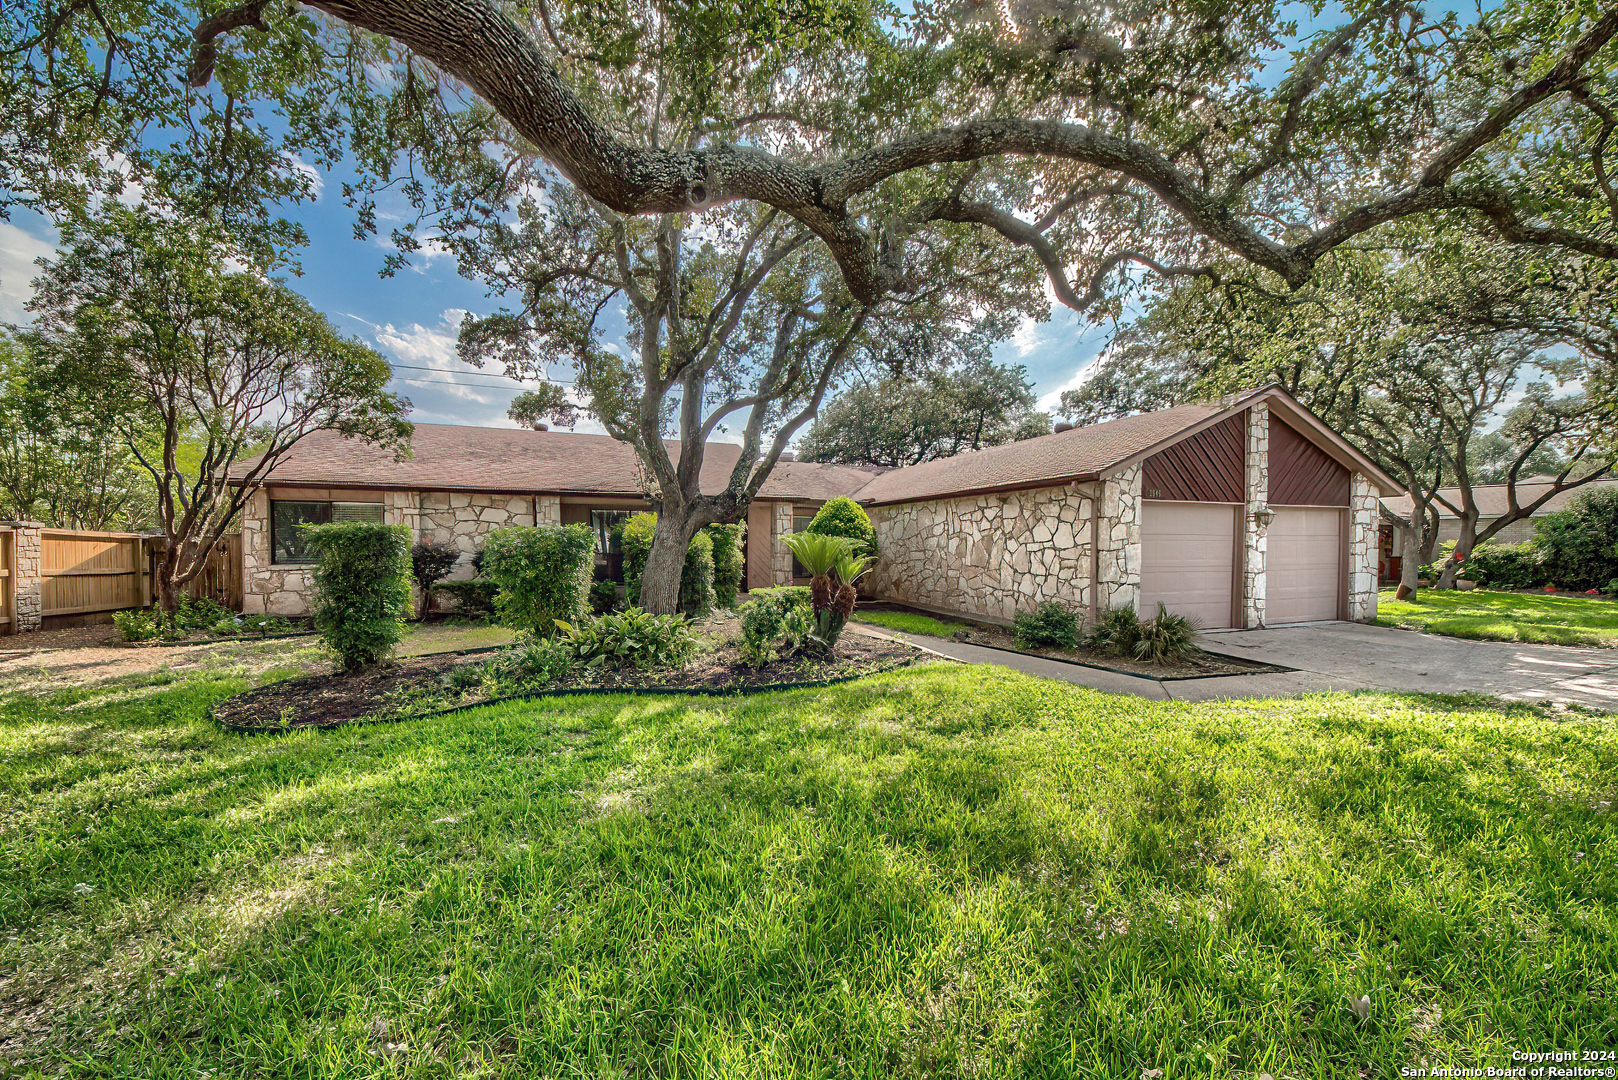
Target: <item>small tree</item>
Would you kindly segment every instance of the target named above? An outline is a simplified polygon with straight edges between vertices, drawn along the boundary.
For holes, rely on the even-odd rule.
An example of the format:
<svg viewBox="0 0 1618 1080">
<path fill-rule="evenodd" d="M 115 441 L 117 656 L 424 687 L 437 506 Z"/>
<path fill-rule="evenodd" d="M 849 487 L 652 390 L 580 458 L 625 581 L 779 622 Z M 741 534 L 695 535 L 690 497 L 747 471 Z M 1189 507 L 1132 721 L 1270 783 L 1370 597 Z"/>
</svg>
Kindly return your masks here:
<svg viewBox="0 0 1618 1080">
<path fill-rule="evenodd" d="M 483 549 L 483 573 L 498 585 L 495 606 L 505 624 L 546 638 L 557 631 L 557 621 L 578 622 L 587 609 L 587 598 L 593 570 L 594 533 L 588 524 L 572 525 L 507 528 L 492 531 Z"/>
<path fill-rule="evenodd" d="M 422 540 L 413 545 L 410 551 L 412 576 L 422 599 L 418 617 L 425 619 L 432 607 L 432 588 L 451 573 L 459 558 L 459 550 L 451 543 Z"/>
<path fill-rule="evenodd" d="M 207 224 L 113 204 L 98 217 L 63 228 L 61 253 L 45 264 L 29 308 L 36 313 L 40 344 L 74 392 L 66 406 L 83 412 L 120 439 L 155 485 L 156 522 L 167 540 L 153 583 L 162 610 L 175 611 L 182 587 L 204 568 L 210 553 L 271 470 L 311 431 L 330 430 L 403 449 L 412 427 L 405 421 L 409 403 L 385 390 L 392 370 L 379 353 L 339 334 L 307 301 L 278 282 L 228 265 L 235 252 Z"/>
<path fill-rule="evenodd" d="M 813 518 L 806 531 L 815 534 L 844 537 L 852 541 L 851 554 L 874 557 L 879 553 L 874 528 L 865 510 L 851 498 L 845 496 L 835 498 L 823 504 Z"/>
<path fill-rule="evenodd" d="M 352 670 L 381 660 L 403 638 L 411 605 L 411 568 L 409 532 L 406 526 L 358 522 L 342 522 L 302 527 L 317 560 L 312 576 L 313 590 L 312 609 L 316 627 L 345 670 Z"/>
</svg>

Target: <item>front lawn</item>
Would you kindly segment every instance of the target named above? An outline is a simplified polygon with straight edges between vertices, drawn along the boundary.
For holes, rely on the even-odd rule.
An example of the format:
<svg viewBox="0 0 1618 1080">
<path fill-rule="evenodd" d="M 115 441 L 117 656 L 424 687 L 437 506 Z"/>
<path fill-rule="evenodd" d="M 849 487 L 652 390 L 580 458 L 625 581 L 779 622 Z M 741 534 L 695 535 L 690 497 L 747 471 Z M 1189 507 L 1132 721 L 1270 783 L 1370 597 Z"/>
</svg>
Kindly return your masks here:
<svg viewBox="0 0 1618 1080">
<path fill-rule="evenodd" d="M 859 608 L 853 617 L 854 621 L 865 623 L 894 631 L 948 639 L 965 624 L 956 622 L 947 622 L 924 614 L 893 611 L 869 611 Z"/>
<path fill-rule="evenodd" d="M 1422 630 L 1432 633 L 1472 639 L 1567 645 L 1618 647 L 1618 602 L 1593 598 L 1481 590 L 1419 590 L 1413 601 L 1399 601 L 1392 590 L 1379 593 L 1377 624 Z"/>
<path fill-rule="evenodd" d="M 1404 1064 L 1506 1065 L 1511 1051 L 1618 1046 L 1618 740 L 1609 719 L 1550 718 L 1528 707 L 1367 694 L 1191 706 L 1103 694 L 992 668 L 930 665 L 825 689 L 732 699 L 577 698 L 494 706 L 432 720 L 264 736 L 222 734 L 203 710 L 247 681 L 215 670 L 176 680 L 144 675 L 45 699 L 16 693 L 0 702 L 0 1070 L 104 1076 L 1037 1076 L 1393 1076 Z"/>
</svg>

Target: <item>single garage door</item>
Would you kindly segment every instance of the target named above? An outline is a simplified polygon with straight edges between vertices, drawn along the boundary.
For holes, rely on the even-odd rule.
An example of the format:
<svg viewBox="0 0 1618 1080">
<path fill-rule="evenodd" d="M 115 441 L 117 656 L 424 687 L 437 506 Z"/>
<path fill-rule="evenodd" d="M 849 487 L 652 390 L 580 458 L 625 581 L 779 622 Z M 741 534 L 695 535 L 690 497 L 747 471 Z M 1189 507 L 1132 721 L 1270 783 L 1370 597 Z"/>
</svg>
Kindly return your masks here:
<svg viewBox="0 0 1618 1080">
<path fill-rule="evenodd" d="M 1341 558 L 1342 509 L 1328 507 L 1273 507 L 1275 516 L 1267 531 L 1266 558 L 1266 624 L 1334 620 L 1339 617 L 1339 596 L 1343 573 Z"/>
<path fill-rule="evenodd" d="M 1204 628 L 1232 627 L 1236 548 L 1236 507 L 1228 504 L 1147 500 L 1143 502 L 1141 591 L 1140 614 L 1144 618 L 1155 616 L 1159 601 L 1171 612 L 1194 618 Z"/>
</svg>

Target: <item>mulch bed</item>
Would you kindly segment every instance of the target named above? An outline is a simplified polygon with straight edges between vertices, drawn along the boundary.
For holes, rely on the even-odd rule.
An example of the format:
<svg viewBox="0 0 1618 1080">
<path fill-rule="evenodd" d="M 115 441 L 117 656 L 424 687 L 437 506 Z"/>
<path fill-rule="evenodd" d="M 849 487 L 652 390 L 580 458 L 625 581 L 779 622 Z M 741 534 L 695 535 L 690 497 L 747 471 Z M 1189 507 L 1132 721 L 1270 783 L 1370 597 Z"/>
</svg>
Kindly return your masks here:
<svg viewBox="0 0 1618 1080">
<path fill-rule="evenodd" d="M 305 676 L 273 683 L 217 702 L 211 713 L 224 727 L 246 731 L 283 730 L 419 717 L 502 700 L 501 696 L 447 698 L 441 677 L 454 666 L 486 662 L 490 656 L 449 653 L 395 660 L 356 672 Z M 874 674 L 910 664 L 921 655 L 912 645 L 849 632 L 839 642 L 834 657 L 825 661 L 797 657 L 754 668 L 742 664 L 731 641 L 704 652 L 684 669 L 655 671 L 613 670 L 581 671 L 537 693 L 618 692 L 731 693 L 821 684 Z"/>
</svg>

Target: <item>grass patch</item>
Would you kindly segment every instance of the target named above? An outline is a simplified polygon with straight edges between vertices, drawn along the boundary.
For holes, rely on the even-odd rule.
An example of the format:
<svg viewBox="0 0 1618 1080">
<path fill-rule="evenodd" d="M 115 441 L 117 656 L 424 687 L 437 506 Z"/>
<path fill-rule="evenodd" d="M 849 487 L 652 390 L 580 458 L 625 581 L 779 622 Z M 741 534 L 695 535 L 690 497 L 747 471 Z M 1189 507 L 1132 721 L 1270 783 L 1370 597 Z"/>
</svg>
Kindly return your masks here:
<svg viewBox="0 0 1618 1080">
<path fill-rule="evenodd" d="M 1470 639 L 1581 646 L 1618 647 L 1618 603 L 1601 599 L 1476 589 L 1465 592 L 1457 590 L 1420 590 L 1412 601 L 1398 601 L 1393 590 L 1379 593 L 1377 624 Z"/>
<path fill-rule="evenodd" d="M 947 639 L 964 624 L 956 622 L 945 621 L 927 615 L 905 612 L 879 611 L 868 611 L 856 609 L 853 620 L 899 632 L 919 634 Z"/>
<path fill-rule="evenodd" d="M 1618 1045 L 1618 741 L 1612 724 L 1475 699 L 1334 695 L 1194 706 L 1114 696 L 989 668 L 931 665 L 825 689 L 733 699 L 573 698 L 492 707 L 432 720 L 266 736 L 228 735 L 203 719 L 206 706 L 247 681 L 208 673 L 128 695 L 112 684 L 72 699 L 0 698 L 0 1069 L 102 1076 L 1051 1076 L 1340 1076 L 1396 1075 L 1400 1065 L 1505 1065 L 1511 1050 Z M 1372 1004 L 1364 1021 L 1349 1006 L 1363 993 Z"/>
</svg>

